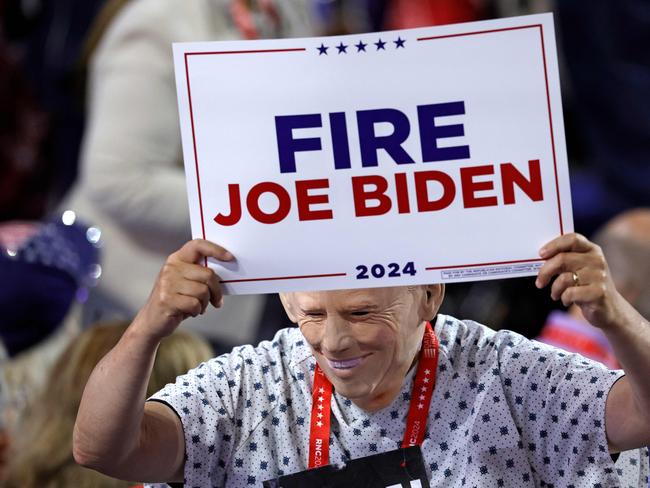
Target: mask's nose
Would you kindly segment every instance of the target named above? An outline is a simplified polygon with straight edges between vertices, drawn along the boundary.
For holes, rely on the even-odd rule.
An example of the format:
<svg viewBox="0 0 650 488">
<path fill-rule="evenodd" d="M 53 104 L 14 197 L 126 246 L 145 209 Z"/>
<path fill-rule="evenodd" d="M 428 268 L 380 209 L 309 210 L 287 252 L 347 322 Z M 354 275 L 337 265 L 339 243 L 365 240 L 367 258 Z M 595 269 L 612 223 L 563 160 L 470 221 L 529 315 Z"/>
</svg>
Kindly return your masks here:
<svg viewBox="0 0 650 488">
<path fill-rule="evenodd" d="M 329 315 L 325 321 L 323 329 L 323 334 L 321 340 L 321 350 L 326 356 L 339 357 L 341 353 L 351 348 L 354 344 L 354 339 L 351 333 L 351 328 L 349 323 L 338 315 Z"/>
</svg>

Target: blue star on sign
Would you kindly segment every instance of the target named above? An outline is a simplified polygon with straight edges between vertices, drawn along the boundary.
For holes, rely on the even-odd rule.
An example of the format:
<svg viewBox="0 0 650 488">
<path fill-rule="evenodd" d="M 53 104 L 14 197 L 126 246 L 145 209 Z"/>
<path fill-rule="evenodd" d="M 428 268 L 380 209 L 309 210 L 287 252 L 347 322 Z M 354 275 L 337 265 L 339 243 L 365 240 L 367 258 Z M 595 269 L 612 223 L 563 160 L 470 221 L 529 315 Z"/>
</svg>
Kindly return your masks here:
<svg viewBox="0 0 650 488">
<path fill-rule="evenodd" d="M 319 51 L 319 55 L 323 55 L 323 54 L 327 55 L 328 53 L 327 54 L 328 47 L 326 46 L 322 43 L 320 47 L 317 47 L 318 51 Z"/>
<path fill-rule="evenodd" d="M 364 43 L 360 40 L 358 44 L 355 45 L 356 49 L 357 47 L 357 52 L 366 51 L 366 46 L 368 45 Z"/>
<path fill-rule="evenodd" d="M 375 43 L 373 43 L 377 46 L 377 50 L 385 50 L 385 46 L 386 42 L 385 42 L 380 39 L 379 40 L 379 41 Z"/>
<path fill-rule="evenodd" d="M 404 48 L 404 46 L 405 40 L 400 37 L 398 37 L 398 39 L 392 42 L 394 42 L 396 46 L 396 49 L 402 47 L 400 48 Z"/>
<path fill-rule="evenodd" d="M 343 44 L 342 42 L 337 46 L 336 47 L 337 49 L 339 54 L 343 53 L 347 53 L 346 49 L 347 49 L 348 46 Z"/>
</svg>

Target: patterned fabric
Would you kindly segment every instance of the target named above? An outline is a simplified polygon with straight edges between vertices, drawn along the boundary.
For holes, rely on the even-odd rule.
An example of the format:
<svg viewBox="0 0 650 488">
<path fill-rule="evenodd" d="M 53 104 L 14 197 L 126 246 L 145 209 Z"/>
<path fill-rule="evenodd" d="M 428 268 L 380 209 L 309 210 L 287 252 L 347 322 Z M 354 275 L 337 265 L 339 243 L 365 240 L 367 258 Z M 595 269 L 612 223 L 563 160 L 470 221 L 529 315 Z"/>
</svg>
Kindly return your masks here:
<svg viewBox="0 0 650 488">
<path fill-rule="evenodd" d="M 434 328 L 440 341 L 439 373 L 428 417 L 427 431 L 422 448 L 432 486 L 452 487 L 479 486 L 645 487 L 648 482 L 648 455 L 646 449 L 623 452 L 614 463 L 608 452 L 603 418 L 607 392 L 623 372 L 610 370 L 581 356 L 562 352 L 509 331 L 496 332 L 479 324 L 439 315 Z M 199 366 L 151 397 L 172 406 L 183 423 L 186 442 L 185 487 L 221 486 L 237 487 L 260 486 L 262 481 L 281 475 L 305 470 L 307 464 L 312 381 L 315 359 L 298 328 L 280 330 L 273 341 L 261 343 L 258 347 L 244 346 Z M 401 444 L 415 369 L 411 370 L 393 404 L 371 415 L 336 393 L 332 396 L 332 434 L 330 442 L 330 461 L 339 464 L 354 458 L 395 449 Z"/>
</svg>

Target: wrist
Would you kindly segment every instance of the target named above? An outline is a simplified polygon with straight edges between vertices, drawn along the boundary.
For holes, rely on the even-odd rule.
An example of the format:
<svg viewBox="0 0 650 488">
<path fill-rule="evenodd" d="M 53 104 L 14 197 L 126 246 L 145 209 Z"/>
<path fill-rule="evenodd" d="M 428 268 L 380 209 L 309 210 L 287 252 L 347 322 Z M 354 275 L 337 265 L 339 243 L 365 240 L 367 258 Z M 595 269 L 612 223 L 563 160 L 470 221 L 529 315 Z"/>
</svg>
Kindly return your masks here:
<svg viewBox="0 0 650 488">
<path fill-rule="evenodd" d="M 124 334 L 124 339 L 132 344 L 137 344 L 139 348 L 144 348 L 145 351 L 156 351 L 160 343 L 166 335 L 156 331 L 151 322 L 148 318 L 146 309 L 144 308 L 138 312 L 138 313 Z"/>
<path fill-rule="evenodd" d="M 603 331 L 609 334 L 624 334 L 629 330 L 635 331 L 639 326 L 643 327 L 643 323 L 647 328 L 647 320 L 644 319 L 633 306 L 626 301 L 622 296 L 618 295 L 616 298 L 616 305 L 614 308 L 614 312 L 608 315 L 608 320 L 599 326 Z"/>
</svg>

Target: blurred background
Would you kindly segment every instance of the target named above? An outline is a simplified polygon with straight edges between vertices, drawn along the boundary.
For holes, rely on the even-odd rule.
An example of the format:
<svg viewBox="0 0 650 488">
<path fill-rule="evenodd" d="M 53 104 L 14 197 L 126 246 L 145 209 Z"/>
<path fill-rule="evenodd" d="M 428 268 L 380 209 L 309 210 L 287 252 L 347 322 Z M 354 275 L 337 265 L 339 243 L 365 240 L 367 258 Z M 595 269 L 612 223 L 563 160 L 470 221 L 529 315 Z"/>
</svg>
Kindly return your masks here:
<svg viewBox="0 0 650 488">
<path fill-rule="evenodd" d="M 650 315 L 650 77 L 650 2 L 646 0 L 561 0 L 0 0 L 0 369 L 0 478 L 10 486 L 78 486 L 123 486 L 92 477 L 81 468 L 71 474 L 72 456 L 65 424 L 50 440 L 64 455 L 31 478 L 18 477 L 26 458 L 34 466 L 43 459 L 16 456 L 17 449 L 30 451 L 14 434 L 26 431 L 26 418 L 42 416 L 34 405 L 47 400 L 63 366 L 56 361 L 75 347 L 87 347 L 94 366 L 106 349 L 106 335 L 91 339 L 91 332 L 125 326 L 146 299 L 164 259 L 190 237 L 170 45 L 174 41 L 286 37 L 339 34 L 427 26 L 544 12 L 555 13 L 575 224 L 575 229 L 602 245 L 619 289 L 646 317 Z M 532 278 L 449 285 L 442 312 L 482 322 L 495 329 L 507 328 L 587 355 L 615 368 L 618 364 L 603 336 L 585 324 L 578 311 L 551 301 L 548 290 L 537 291 Z M 177 366 L 186 370 L 205 358 L 208 347 L 218 355 L 236 345 L 267 339 L 288 323 L 276 296 L 227 297 L 224 309 L 183 325 L 194 360 Z M 66 380 L 84 386 L 84 377 Z"/>
</svg>

